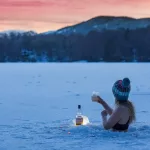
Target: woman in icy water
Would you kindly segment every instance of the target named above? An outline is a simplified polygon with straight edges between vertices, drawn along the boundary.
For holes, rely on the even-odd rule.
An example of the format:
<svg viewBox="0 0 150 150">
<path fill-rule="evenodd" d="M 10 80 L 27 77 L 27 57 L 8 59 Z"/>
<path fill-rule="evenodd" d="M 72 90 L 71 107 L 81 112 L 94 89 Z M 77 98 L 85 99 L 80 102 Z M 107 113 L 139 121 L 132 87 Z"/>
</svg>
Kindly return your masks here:
<svg viewBox="0 0 150 150">
<path fill-rule="evenodd" d="M 112 129 L 115 131 L 127 131 L 130 124 L 134 121 L 135 121 L 135 110 L 133 105 L 131 101 L 128 100 L 129 94 L 131 89 L 130 80 L 127 78 L 122 79 L 124 80 L 119 80 L 114 83 L 112 90 L 113 94 L 114 94 L 116 107 L 114 110 L 99 96 L 92 96 L 92 101 L 100 103 L 104 108 L 105 110 L 102 111 L 101 114 L 103 122 L 103 125 L 106 130 L 111 129 Z M 109 119 L 108 117 L 107 119 L 107 115 L 110 115 Z"/>
</svg>

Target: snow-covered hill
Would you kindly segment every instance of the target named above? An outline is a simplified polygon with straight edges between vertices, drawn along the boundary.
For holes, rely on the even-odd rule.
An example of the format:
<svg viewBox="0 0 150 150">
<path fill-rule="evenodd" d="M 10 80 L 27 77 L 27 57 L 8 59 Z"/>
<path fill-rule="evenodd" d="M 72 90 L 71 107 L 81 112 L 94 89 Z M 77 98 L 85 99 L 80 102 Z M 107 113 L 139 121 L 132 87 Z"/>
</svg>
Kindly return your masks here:
<svg viewBox="0 0 150 150">
<path fill-rule="evenodd" d="M 133 30 L 139 28 L 144 28 L 148 26 L 150 26 L 150 18 L 146 18 L 138 19 L 127 17 L 121 17 L 103 16 L 99 16 L 94 18 L 93 18 L 89 20 L 79 23 L 75 25 L 62 28 L 55 31 L 49 31 L 41 33 L 39 33 L 43 35 L 60 34 L 66 35 L 75 34 L 82 34 L 86 35 L 87 34 L 91 31 L 95 31 L 112 30 L 125 29 L 129 29 Z M 14 35 L 29 35 L 33 36 L 38 34 L 37 33 L 33 31 L 12 30 L 11 30 L 6 31 L 0 32 L 0 37 L 4 36 L 5 35 L 9 36 L 13 34 Z"/>
<path fill-rule="evenodd" d="M 145 27 L 150 26 L 150 18 L 137 19 L 126 17 L 119 17 L 103 16 L 99 16 L 101 17 L 96 17 L 84 22 L 82 22 L 78 24 L 71 26 L 60 29 L 54 32 L 46 32 L 46 34 L 62 34 L 66 35 L 73 34 L 88 34 L 89 32 L 94 30 L 95 31 L 110 30 L 125 29 L 129 29 L 133 30 L 138 28 L 142 28 Z"/>
</svg>

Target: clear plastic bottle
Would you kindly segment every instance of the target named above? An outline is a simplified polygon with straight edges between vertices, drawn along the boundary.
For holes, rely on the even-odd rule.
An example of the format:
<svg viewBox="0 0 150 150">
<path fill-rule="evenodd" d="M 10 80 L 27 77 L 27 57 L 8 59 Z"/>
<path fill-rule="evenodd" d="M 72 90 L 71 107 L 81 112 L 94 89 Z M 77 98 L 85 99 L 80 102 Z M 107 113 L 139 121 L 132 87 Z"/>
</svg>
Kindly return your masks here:
<svg viewBox="0 0 150 150">
<path fill-rule="evenodd" d="M 81 105 L 78 105 L 78 109 L 76 117 L 76 125 L 82 125 L 83 123 L 83 118 L 82 114 Z"/>
</svg>

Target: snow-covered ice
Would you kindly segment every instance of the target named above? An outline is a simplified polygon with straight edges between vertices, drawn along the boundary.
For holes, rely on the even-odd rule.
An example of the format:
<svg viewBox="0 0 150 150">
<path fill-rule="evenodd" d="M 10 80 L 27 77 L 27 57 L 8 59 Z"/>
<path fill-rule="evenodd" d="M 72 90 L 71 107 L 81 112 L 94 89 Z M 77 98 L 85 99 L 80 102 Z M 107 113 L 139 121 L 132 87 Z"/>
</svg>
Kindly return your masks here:
<svg viewBox="0 0 150 150">
<path fill-rule="evenodd" d="M 85 150 L 128 150 L 126 149 L 135 150 L 150 150 L 150 69 L 150 63 L 49 63 L 20 63 L 16 64 L 6 63 L 0 63 L 0 83 L 1 87 L 0 94 L 0 150 L 71 150 L 69 149 L 76 150 L 80 149 Z M 92 92 L 97 91 L 110 105 L 114 106 L 114 100 L 111 89 L 114 82 L 118 79 L 122 79 L 125 77 L 129 77 L 131 81 L 132 89 L 130 97 L 136 108 L 137 120 L 129 129 L 129 133 L 121 133 L 108 131 L 104 130 L 102 126 L 100 112 L 103 110 L 101 106 L 91 101 Z M 82 107 L 83 115 L 88 116 L 90 124 L 86 126 L 74 126 L 72 121 L 75 117 L 77 110 L 77 106 L 79 103 Z"/>
</svg>

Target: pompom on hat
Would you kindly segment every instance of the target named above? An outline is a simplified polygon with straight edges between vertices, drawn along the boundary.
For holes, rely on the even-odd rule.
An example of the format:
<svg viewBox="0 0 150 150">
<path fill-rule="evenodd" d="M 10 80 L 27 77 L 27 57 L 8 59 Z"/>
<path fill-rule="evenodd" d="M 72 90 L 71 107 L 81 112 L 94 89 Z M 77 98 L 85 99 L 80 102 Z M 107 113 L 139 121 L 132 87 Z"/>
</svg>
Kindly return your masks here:
<svg viewBox="0 0 150 150">
<path fill-rule="evenodd" d="M 122 79 L 124 80 L 119 80 L 115 82 L 112 88 L 112 92 L 113 92 L 115 98 L 120 101 L 124 101 L 128 100 L 129 94 L 131 90 L 130 80 L 127 78 Z"/>
</svg>

